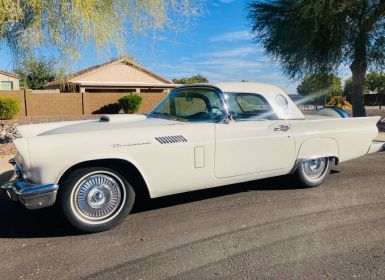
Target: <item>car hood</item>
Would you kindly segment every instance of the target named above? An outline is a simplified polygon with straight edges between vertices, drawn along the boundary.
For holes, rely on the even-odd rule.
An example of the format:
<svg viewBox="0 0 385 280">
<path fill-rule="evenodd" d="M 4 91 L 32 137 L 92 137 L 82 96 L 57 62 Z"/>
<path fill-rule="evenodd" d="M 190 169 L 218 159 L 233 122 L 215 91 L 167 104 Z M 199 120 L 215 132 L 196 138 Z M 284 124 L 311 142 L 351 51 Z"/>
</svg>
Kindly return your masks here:
<svg viewBox="0 0 385 280">
<path fill-rule="evenodd" d="M 101 117 L 100 120 L 72 121 L 26 125 L 18 126 L 18 130 L 21 136 L 25 138 L 27 137 L 51 135 L 61 134 L 82 133 L 94 131 L 103 131 L 123 129 L 138 128 L 159 126 L 172 125 L 179 123 L 178 121 L 155 118 L 148 118 L 143 115 L 125 115 L 106 115 Z"/>
</svg>

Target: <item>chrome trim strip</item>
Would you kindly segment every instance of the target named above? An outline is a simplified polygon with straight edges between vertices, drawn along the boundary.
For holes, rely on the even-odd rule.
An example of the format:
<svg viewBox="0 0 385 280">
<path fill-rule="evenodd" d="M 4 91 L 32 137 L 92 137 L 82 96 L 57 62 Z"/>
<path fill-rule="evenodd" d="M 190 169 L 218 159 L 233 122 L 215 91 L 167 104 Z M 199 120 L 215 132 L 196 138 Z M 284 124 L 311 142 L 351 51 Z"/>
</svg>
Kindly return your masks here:
<svg viewBox="0 0 385 280">
<path fill-rule="evenodd" d="M 374 153 L 385 152 L 385 141 L 383 141 L 373 140 L 371 145 L 370 145 L 366 154 L 370 154 Z"/>
<path fill-rule="evenodd" d="M 171 136 L 167 136 L 155 137 L 156 140 L 161 144 L 171 144 L 184 142 L 188 142 L 186 138 L 181 135 L 175 135 Z"/>
<path fill-rule="evenodd" d="M 385 152 L 385 143 L 384 143 L 378 152 Z"/>
<path fill-rule="evenodd" d="M 12 178 L 10 179 L 16 179 L 14 178 L 22 179 L 26 180 L 27 179 L 27 175 L 26 174 L 22 169 L 17 163 L 16 159 L 15 158 L 11 158 L 8 162 L 12 165 L 14 170 L 14 174 Z"/>
</svg>

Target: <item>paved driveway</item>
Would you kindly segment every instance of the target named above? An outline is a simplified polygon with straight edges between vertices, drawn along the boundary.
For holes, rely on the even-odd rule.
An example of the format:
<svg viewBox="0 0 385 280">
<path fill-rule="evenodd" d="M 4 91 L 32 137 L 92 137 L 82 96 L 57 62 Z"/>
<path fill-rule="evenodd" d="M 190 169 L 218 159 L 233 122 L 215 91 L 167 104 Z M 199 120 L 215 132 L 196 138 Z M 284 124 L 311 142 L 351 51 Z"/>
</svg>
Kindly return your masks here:
<svg viewBox="0 0 385 280">
<path fill-rule="evenodd" d="M 336 169 L 324 185 L 310 189 L 300 189 L 287 177 L 252 182 L 142 202 L 136 212 L 128 217 L 122 225 L 108 232 L 90 235 L 77 235 L 64 225 L 58 214 L 52 209 L 30 212 L 4 198 L 0 198 L 0 279 L 162 279 L 166 278 L 185 279 L 346 279 L 385 279 L 385 153 L 368 156 L 343 164 Z"/>
</svg>

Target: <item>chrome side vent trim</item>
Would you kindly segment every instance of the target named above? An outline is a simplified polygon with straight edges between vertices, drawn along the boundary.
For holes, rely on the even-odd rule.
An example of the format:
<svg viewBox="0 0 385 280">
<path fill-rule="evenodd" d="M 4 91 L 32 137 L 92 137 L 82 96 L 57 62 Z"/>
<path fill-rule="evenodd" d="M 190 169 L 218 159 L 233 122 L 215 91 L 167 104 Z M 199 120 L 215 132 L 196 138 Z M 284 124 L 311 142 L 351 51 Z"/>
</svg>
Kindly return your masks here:
<svg viewBox="0 0 385 280">
<path fill-rule="evenodd" d="M 177 143 L 188 142 L 186 138 L 185 138 L 181 135 L 174 135 L 176 136 L 171 136 L 155 137 L 156 140 L 161 144 L 170 144 Z"/>
</svg>

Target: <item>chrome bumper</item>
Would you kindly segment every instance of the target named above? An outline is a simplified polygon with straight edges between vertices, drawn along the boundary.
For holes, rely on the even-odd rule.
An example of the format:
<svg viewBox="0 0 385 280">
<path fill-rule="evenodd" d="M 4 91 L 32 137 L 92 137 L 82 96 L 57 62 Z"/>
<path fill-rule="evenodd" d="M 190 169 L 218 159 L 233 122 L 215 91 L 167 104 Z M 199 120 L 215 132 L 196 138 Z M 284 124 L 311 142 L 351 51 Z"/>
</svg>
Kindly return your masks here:
<svg viewBox="0 0 385 280">
<path fill-rule="evenodd" d="M 367 153 L 368 154 L 380 152 L 385 152 L 385 142 L 381 141 L 378 141 L 374 140 L 369 148 L 369 149 Z"/>
<path fill-rule="evenodd" d="M 21 180 L 13 180 L 1 186 L 0 185 L 0 189 L 4 190 L 12 201 L 20 201 L 27 209 L 32 210 L 52 206 L 55 202 L 58 188 L 58 184 L 54 184 L 42 185 L 29 183 L 25 181 Z"/>
<path fill-rule="evenodd" d="M 56 199 L 57 191 L 59 187 L 57 184 L 50 184 L 44 185 L 31 183 L 26 180 L 28 179 L 23 179 L 19 168 L 13 159 L 9 162 L 14 166 L 15 172 L 14 178 L 17 177 L 18 178 L 12 180 L 7 183 L 0 186 L 0 190 L 5 191 L 9 198 L 14 201 L 18 201 L 22 203 L 27 209 L 32 210 L 51 206 L 55 203 Z"/>
</svg>

